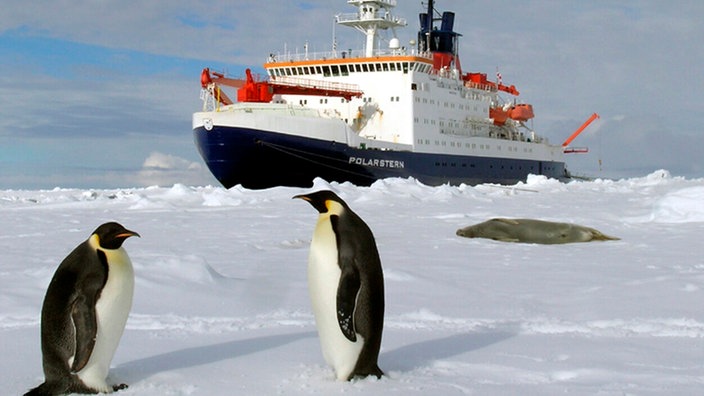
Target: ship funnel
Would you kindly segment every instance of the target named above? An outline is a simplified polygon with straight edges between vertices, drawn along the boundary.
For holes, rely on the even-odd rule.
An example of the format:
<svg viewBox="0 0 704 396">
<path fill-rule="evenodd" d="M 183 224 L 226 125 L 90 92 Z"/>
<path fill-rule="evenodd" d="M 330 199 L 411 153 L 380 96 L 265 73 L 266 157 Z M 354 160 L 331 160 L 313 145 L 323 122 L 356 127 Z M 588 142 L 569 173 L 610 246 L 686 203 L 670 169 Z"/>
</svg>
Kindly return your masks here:
<svg viewBox="0 0 704 396">
<path fill-rule="evenodd" d="M 420 26 L 420 30 L 422 33 L 426 33 L 429 31 L 429 27 L 428 14 L 426 13 L 421 13 L 419 14 Z"/>
<path fill-rule="evenodd" d="M 453 30 L 455 12 L 446 11 L 442 13 L 441 27 L 441 31 L 445 31 L 452 32 Z"/>
</svg>

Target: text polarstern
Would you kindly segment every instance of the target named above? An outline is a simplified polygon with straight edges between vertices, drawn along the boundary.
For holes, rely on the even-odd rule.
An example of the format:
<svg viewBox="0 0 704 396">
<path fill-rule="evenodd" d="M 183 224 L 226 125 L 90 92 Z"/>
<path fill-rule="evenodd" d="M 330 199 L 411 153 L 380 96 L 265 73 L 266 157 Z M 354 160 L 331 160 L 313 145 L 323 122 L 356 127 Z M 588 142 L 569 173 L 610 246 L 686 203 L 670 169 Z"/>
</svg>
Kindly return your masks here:
<svg viewBox="0 0 704 396">
<path fill-rule="evenodd" d="M 370 166 L 384 168 L 405 168 L 404 161 L 392 160 L 373 158 L 353 157 L 349 157 L 349 164 L 353 164 L 366 166 Z"/>
</svg>

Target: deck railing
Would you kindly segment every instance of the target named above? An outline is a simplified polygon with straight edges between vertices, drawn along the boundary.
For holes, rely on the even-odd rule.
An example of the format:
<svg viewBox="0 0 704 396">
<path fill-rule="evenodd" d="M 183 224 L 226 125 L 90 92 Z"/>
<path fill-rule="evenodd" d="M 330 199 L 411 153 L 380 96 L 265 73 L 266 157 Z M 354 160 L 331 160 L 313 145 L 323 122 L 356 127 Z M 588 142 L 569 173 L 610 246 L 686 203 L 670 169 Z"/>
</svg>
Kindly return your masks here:
<svg viewBox="0 0 704 396">
<path fill-rule="evenodd" d="M 426 52 L 420 52 L 414 48 L 409 49 L 403 48 L 398 49 L 375 49 L 371 57 L 367 57 L 364 49 L 353 50 L 353 49 L 325 51 L 321 52 L 297 52 L 291 52 L 287 51 L 275 53 L 271 53 L 265 63 L 289 62 L 293 62 L 313 60 L 326 60 L 335 59 L 358 58 L 390 57 L 397 56 L 399 57 L 414 56 L 422 57 L 428 59 L 432 59 L 431 55 Z"/>
</svg>

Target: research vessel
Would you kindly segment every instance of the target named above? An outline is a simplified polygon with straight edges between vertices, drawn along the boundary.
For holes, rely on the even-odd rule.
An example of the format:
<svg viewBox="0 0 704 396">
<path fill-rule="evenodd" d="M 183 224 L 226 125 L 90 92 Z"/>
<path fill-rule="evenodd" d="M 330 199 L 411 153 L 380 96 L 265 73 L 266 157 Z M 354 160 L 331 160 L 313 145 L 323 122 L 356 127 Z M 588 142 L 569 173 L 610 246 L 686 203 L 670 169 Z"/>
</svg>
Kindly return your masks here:
<svg viewBox="0 0 704 396">
<path fill-rule="evenodd" d="M 309 52 L 306 44 L 302 53 L 270 53 L 263 65 L 266 74 L 260 77 L 247 68 L 245 78 L 237 79 L 205 67 L 201 75 L 203 110 L 193 114 L 193 130 L 196 147 L 215 178 L 227 188 L 237 185 L 254 189 L 282 186 L 310 187 L 316 178 L 365 186 L 385 177 L 413 178 L 426 185 L 495 183 L 513 184 L 526 179 L 530 173 L 563 180 L 570 176 L 565 166 L 565 152 L 570 151 L 567 142 L 556 146 L 532 130 L 533 105 L 518 100 L 519 92 L 515 86 L 504 84 L 498 72 L 496 80 L 488 78 L 487 73 L 463 72 L 458 54 L 460 35 L 454 30 L 455 14 L 449 11 L 437 13 L 431 0 L 419 15 L 419 30 L 406 47 L 395 35 L 408 22 L 392 13 L 397 0 L 347 0 L 357 11 L 335 15 L 336 24 L 356 29 L 366 36 L 364 48 L 339 50 L 333 42 L 331 51 L 320 53 Z M 388 40 L 381 40 L 381 33 L 391 33 Z"/>
</svg>

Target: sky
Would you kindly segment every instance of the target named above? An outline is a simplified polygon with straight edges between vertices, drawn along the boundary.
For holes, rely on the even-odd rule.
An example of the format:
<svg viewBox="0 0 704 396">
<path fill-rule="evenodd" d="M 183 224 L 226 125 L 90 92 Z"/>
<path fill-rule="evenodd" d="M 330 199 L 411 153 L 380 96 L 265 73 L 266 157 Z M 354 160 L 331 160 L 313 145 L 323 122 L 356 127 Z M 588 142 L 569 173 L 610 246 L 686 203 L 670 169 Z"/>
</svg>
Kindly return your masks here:
<svg viewBox="0 0 704 396">
<path fill-rule="evenodd" d="M 204 66 L 240 77 L 247 66 L 259 73 L 268 53 L 302 49 L 307 42 L 311 52 L 331 49 L 334 14 L 356 11 L 345 0 L 272 1 L 171 1 L 165 2 L 117 1 L 9 1 L 4 4 L 0 19 L 0 189 L 45 189 L 57 187 L 108 188 L 174 184 L 217 185 L 195 150 L 191 129 L 191 114 L 201 109 L 199 75 Z M 700 95 L 704 88 L 703 3 L 698 0 L 673 2 L 647 1 L 575 1 L 539 0 L 493 2 L 487 1 L 437 0 L 435 9 L 455 11 L 455 30 L 462 34 L 459 52 L 463 71 L 484 72 L 493 77 L 500 70 L 504 83 L 517 85 L 520 100 L 535 106 L 534 129 L 558 145 L 595 112 L 602 116 L 571 145 L 589 147 L 589 154 L 570 154 L 566 166 L 577 175 L 618 178 L 644 175 L 661 168 L 684 177 L 704 177 L 703 127 L 699 121 L 704 109 Z M 407 19 L 408 27 L 395 31 L 402 44 L 416 37 L 420 0 L 399 0 L 393 14 Z M 352 28 L 336 27 L 338 48 L 361 48 L 365 38 Z"/>
</svg>

